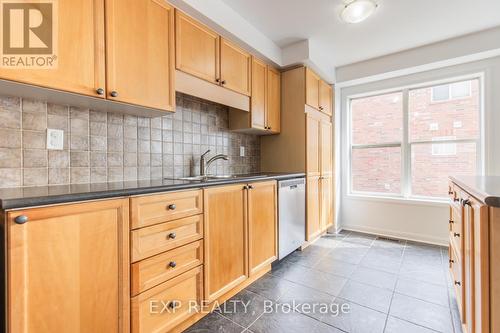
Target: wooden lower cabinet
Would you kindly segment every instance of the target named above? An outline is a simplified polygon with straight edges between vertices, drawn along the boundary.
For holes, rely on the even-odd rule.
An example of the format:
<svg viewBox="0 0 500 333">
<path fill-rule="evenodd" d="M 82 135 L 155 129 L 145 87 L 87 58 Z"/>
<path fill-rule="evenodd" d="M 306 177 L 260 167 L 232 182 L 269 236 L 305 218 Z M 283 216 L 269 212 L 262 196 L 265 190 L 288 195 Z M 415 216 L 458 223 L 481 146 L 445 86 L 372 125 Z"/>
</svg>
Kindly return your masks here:
<svg viewBox="0 0 500 333">
<path fill-rule="evenodd" d="M 130 299 L 129 284 L 129 267 L 128 238 L 129 228 L 128 199 L 117 199 L 20 210 L 7 212 L 5 221 L 7 250 L 7 314 L 7 332 L 129 332 L 129 303 Z M 23 223 L 23 217 L 28 220 Z"/>
<path fill-rule="evenodd" d="M 318 237 L 333 225 L 333 177 L 317 176 L 313 176 L 306 179 L 306 209 L 307 213 L 306 218 L 306 240 L 311 241 Z"/>
<path fill-rule="evenodd" d="M 153 333 L 168 332 L 199 311 L 203 296 L 203 271 L 202 266 L 199 266 L 140 294 L 132 298 L 131 303 L 131 320 L 132 332 L 137 333 Z"/>
<path fill-rule="evenodd" d="M 245 280 L 248 276 L 247 221 L 247 197 L 246 184 L 231 185 L 204 189 L 204 224 L 205 234 L 204 238 L 205 268 L 205 300 L 213 301 Z"/>
<path fill-rule="evenodd" d="M 274 180 L 270 182 L 262 182 L 249 185 L 248 196 L 248 226 L 249 248 L 249 275 L 253 275 L 267 265 L 271 264 L 277 257 L 277 184 Z"/>
<path fill-rule="evenodd" d="M 320 177 L 320 206 L 321 204 L 320 213 L 320 227 L 322 232 L 326 231 L 330 227 L 333 225 L 333 197 L 332 193 L 333 185 L 333 177 Z"/>
<path fill-rule="evenodd" d="M 205 223 L 204 251 L 205 255 L 205 297 L 206 301 L 212 301 L 239 285 L 245 280 L 267 267 L 277 258 L 277 184 L 275 180 L 266 182 L 255 182 L 247 185 L 241 184 L 204 189 Z"/>
<path fill-rule="evenodd" d="M 500 333 L 500 320 L 497 315 L 500 310 L 500 270 L 497 263 L 497 259 L 500 255 L 500 217 L 500 208 L 488 206 L 481 198 L 476 197 L 471 193 L 478 193 L 473 189 L 463 188 L 451 181 L 450 186 L 451 203 L 450 208 L 450 269 L 462 323 L 462 332 L 467 333 Z M 456 236 L 459 232 L 461 240 Z"/>
<path fill-rule="evenodd" d="M 313 240 L 321 234 L 321 217 L 320 208 L 321 204 L 320 189 L 320 176 L 314 176 L 312 177 L 307 177 L 306 182 L 306 222 L 306 240 L 309 241 Z"/>
</svg>

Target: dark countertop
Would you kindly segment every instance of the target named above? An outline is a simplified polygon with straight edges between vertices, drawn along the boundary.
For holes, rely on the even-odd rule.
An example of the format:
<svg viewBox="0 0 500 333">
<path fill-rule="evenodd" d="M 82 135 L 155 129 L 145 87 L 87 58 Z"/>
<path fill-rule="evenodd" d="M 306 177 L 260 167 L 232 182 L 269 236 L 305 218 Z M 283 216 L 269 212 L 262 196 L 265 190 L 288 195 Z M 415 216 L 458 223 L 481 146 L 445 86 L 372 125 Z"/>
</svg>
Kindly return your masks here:
<svg viewBox="0 0 500 333">
<path fill-rule="evenodd" d="M 251 174 L 240 175 L 236 178 L 212 180 L 203 182 L 199 181 L 189 181 L 170 179 L 162 179 L 116 182 L 84 184 L 45 186 L 18 188 L 8 188 L 0 189 L 0 209 L 12 209 L 46 205 L 91 200 L 118 197 L 130 196 L 195 188 L 202 188 L 211 186 L 267 180 L 282 180 L 300 177 L 305 177 L 304 173 L 255 173 Z"/>
<path fill-rule="evenodd" d="M 477 199 L 483 202 L 487 205 L 495 207 L 500 207 L 500 176 L 465 176 L 463 177 L 449 177 L 452 181 L 464 190 L 473 196 Z"/>
</svg>

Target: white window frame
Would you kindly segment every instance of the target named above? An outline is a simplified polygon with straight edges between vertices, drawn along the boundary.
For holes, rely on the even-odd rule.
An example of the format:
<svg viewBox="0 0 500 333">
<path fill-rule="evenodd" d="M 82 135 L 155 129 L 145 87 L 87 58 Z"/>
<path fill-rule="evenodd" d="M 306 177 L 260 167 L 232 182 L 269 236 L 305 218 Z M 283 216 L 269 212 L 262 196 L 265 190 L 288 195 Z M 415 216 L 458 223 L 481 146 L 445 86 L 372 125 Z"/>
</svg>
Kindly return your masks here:
<svg viewBox="0 0 500 333">
<path fill-rule="evenodd" d="M 463 81 L 478 79 L 479 85 L 479 134 L 478 139 L 460 139 L 439 141 L 439 143 L 462 143 L 472 142 L 476 143 L 476 170 L 479 175 L 484 174 L 485 163 L 484 156 L 484 73 L 477 73 L 475 74 L 467 75 L 435 81 L 428 81 L 413 85 L 347 96 L 346 98 L 347 112 L 347 139 L 348 159 L 347 164 L 348 168 L 347 173 L 347 196 L 352 197 L 381 199 L 385 198 L 390 199 L 397 199 L 407 201 L 440 202 L 448 202 L 447 198 L 441 198 L 424 196 L 412 195 L 411 182 L 412 184 L 411 163 L 411 149 L 413 145 L 422 144 L 429 144 L 436 143 L 436 141 L 420 141 L 409 143 L 409 90 L 428 88 L 438 85 L 450 84 Z M 388 94 L 402 92 L 403 116 L 403 130 L 401 143 L 391 143 L 364 145 L 352 145 L 352 113 L 351 104 L 352 100 Z M 352 172 L 352 157 L 353 149 L 359 148 L 382 147 L 397 147 L 401 146 L 401 193 L 390 193 L 376 192 L 354 191 L 352 187 L 353 183 Z"/>
</svg>

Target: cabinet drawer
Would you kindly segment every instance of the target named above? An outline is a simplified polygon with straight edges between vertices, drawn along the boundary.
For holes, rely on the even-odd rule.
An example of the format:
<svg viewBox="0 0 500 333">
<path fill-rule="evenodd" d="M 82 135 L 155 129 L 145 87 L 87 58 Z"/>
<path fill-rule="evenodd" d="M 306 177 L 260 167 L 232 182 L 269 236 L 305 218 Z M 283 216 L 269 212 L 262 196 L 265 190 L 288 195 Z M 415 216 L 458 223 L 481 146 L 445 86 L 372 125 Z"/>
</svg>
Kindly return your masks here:
<svg viewBox="0 0 500 333">
<path fill-rule="evenodd" d="M 132 298 L 131 301 L 131 324 L 133 333 L 168 332 L 192 315 L 195 314 L 201 302 L 203 293 L 203 270 L 201 265 Z M 176 305 L 172 309 L 170 305 Z"/>
<path fill-rule="evenodd" d="M 203 214 L 189 217 L 152 226 L 131 231 L 132 262 L 135 262 L 192 242 L 203 238 Z"/>
<path fill-rule="evenodd" d="M 135 197 L 131 198 L 130 206 L 131 214 L 131 228 L 136 229 L 140 227 L 148 226 L 189 216 L 201 214 L 203 210 L 202 190 L 196 190 L 192 191 L 186 191 L 176 192 L 154 195 Z"/>
<path fill-rule="evenodd" d="M 131 292 L 133 296 L 164 282 L 202 264 L 203 262 L 203 243 L 201 240 L 191 243 L 132 264 L 131 271 Z"/>
<path fill-rule="evenodd" d="M 455 293 L 457 302 L 459 309 L 462 322 L 466 321 L 465 320 L 465 316 L 463 303 L 465 299 L 463 275 L 462 274 L 463 270 L 462 263 L 462 258 L 452 244 L 450 244 L 449 251 L 449 265 L 451 274 L 452 282 L 454 286 Z"/>
</svg>

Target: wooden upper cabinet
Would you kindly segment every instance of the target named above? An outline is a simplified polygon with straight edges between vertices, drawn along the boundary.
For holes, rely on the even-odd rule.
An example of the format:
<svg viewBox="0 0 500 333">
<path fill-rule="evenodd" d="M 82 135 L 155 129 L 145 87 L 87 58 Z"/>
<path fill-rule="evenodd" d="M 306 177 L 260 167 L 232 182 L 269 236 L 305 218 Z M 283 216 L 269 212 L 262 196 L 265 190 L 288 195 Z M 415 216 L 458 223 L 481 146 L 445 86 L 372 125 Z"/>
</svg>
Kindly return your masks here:
<svg viewBox="0 0 500 333">
<path fill-rule="evenodd" d="M 105 54 L 104 45 L 105 41 L 104 34 L 104 0 L 67 0 L 58 2 L 58 13 L 54 14 L 58 16 L 57 40 L 58 45 L 57 52 L 58 66 L 54 69 L 12 69 L 0 68 L 0 78 L 81 94 L 97 97 L 105 97 L 105 94 L 101 95 L 97 94 L 97 88 L 105 89 Z"/>
<path fill-rule="evenodd" d="M 259 182 L 250 184 L 248 192 L 248 225 L 249 247 L 249 274 L 252 275 L 273 262 L 277 257 L 277 185 L 276 181 L 271 181 L 267 182 Z"/>
<path fill-rule="evenodd" d="M 252 79 L 251 77 L 252 84 L 251 91 L 252 89 L 251 104 L 251 127 L 254 128 L 265 130 L 267 126 L 266 115 L 266 106 L 267 84 L 267 65 L 261 61 L 253 57 L 252 66 Z"/>
<path fill-rule="evenodd" d="M 332 115 L 333 102 L 333 96 L 332 87 L 327 83 L 321 80 L 320 82 L 319 97 L 319 105 L 320 111 L 321 111 L 329 115 Z"/>
<path fill-rule="evenodd" d="M 112 100 L 165 110 L 173 111 L 175 103 L 174 72 L 174 9 L 163 1 L 157 0 L 106 0 L 107 62 L 107 97 Z M 132 25 L 131 22 L 138 22 Z"/>
<path fill-rule="evenodd" d="M 305 70 L 306 80 L 305 79 L 306 88 L 306 104 L 314 108 L 319 110 L 320 104 L 319 98 L 320 90 L 320 84 L 321 80 L 320 77 L 307 67 Z"/>
<path fill-rule="evenodd" d="M 306 172 L 308 176 L 319 176 L 321 171 L 320 160 L 321 149 L 320 144 L 320 125 L 321 121 L 310 114 L 306 114 Z"/>
<path fill-rule="evenodd" d="M 267 125 L 269 130 L 274 133 L 279 133 L 281 129 L 280 126 L 281 99 L 281 77 L 280 72 L 271 67 L 268 66 L 267 77 Z"/>
<path fill-rule="evenodd" d="M 252 58 L 250 54 L 224 38 L 221 38 L 220 43 L 220 73 L 221 85 L 236 92 L 249 96 L 251 92 L 251 82 L 250 82 Z"/>
<path fill-rule="evenodd" d="M 332 135 L 333 135 L 332 128 L 332 123 L 327 121 L 321 121 L 320 124 L 320 167 L 321 175 L 325 177 L 329 177 L 332 175 L 333 167 L 333 158 Z"/>
<path fill-rule="evenodd" d="M 219 73 L 219 35 L 205 26 L 177 10 L 176 11 L 175 17 L 176 53 L 176 68 L 189 74 L 216 84 L 218 84 L 220 78 Z"/>
<path fill-rule="evenodd" d="M 231 185 L 204 189 L 204 205 L 205 209 L 204 218 L 204 255 L 205 273 L 204 278 L 205 284 L 205 300 L 211 302 L 238 285 L 248 277 L 247 247 L 247 192 L 242 184 Z"/>
<path fill-rule="evenodd" d="M 128 216 L 128 199 L 111 200 L 28 209 L 9 212 L 6 219 L 8 258 L 7 262 L 8 294 L 7 300 L 8 332 L 129 332 L 130 326 L 129 258 L 128 235 L 129 231 Z M 28 221 L 21 224 L 15 222 L 19 216 L 27 217 Z"/>
</svg>

